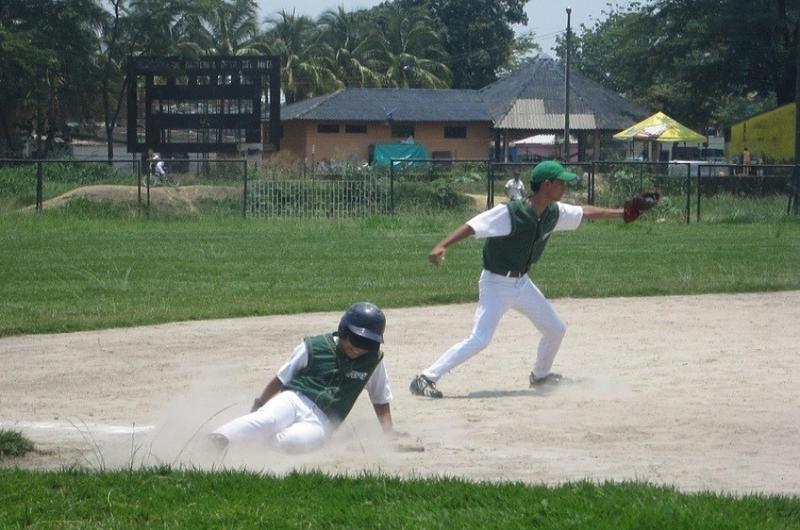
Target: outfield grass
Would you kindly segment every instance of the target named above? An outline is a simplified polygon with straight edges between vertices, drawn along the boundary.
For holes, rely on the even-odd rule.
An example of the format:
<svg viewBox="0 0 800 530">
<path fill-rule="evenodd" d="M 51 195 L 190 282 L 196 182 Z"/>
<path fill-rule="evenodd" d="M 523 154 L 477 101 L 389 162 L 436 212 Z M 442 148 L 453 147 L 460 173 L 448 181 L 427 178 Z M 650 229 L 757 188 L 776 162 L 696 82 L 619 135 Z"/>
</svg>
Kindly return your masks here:
<svg viewBox="0 0 800 530">
<path fill-rule="evenodd" d="M 585 482 L 550 487 L 515 484 L 476 484 L 457 479 L 405 480 L 384 476 L 330 477 L 315 473 L 292 474 L 280 479 L 239 472 L 182 472 L 165 469 L 100 474 L 80 471 L 40 472 L 0 469 L 0 527 L 97 528 L 398 528 L 452 529 L 456 528 L 629 529 L 756 529 L 797 528 L 800 523 L 800 500 L 775 496 L 750 496 L 739 498 L 702 493 L 689 495 L 670 488 L 631 483 L 597 485 Z"/>
<path fill-rule="evenodd" d="M 207 217 L 192 219 L 164 220 L 76 216 L 53 211 L 45 214 L 0 216 L 0 336 L 131 326 L 172 321 L 343 309 L 355 300 L 366 299 L 387 307 L 475 301 L 477 297 L 476 281 L 481 267 L 481 242 L 471 239 L 450 249 L 444 267 L 432 268 L 426 261 L 427 252 L 440 238 L 464 221 L 465 215 L 379 217 L 361 220 L 248 220 Z M 800 288 L 800 222 L 791 219 L 766 223 L 711 223 L 691 224 L 643 222 L 629 225 L 609 222 L 587 223 L 575 232 L 556 233 L 532 277 L 548 297 L 597 297 L 785 290 Z"/>
</svg>

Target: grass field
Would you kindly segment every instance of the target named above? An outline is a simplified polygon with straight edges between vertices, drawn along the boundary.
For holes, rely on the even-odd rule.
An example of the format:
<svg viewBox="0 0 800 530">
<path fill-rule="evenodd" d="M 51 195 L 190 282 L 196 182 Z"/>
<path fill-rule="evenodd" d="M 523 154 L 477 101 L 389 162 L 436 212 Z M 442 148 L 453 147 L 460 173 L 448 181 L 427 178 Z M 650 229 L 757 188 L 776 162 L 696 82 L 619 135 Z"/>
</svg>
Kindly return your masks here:
<svg viewBox="0 0 800 530">
<path fill-rule="evenodd" d="M 464 221 L 464 216 L 384 217 L 345 221 L 272 220 L 268 222 L 211 218 L 166 221 L 120 218 L 76 217 L 55 212 L 42 215 L 0 216 L 0 336 L 139 325 L 171 321 L 344 309 L 353 300 L 368 299 L 383 306 L 392 307 L 475 301 L 476 283 L 481 264 L 481 242 L 471 239 L 451 249 L 443 268 L 432 268 L 426 261 L 427 252 L 440 238 Z M 593 297 L 785 290 L 800 288 L 796 265 L 800 260 L 800 223 L 791 220 L 768 223 L 684 224 L 643 222 L 630 225 L 606 222 L 587 224 L 576 231 L 556 234 L 532 276 L 548 297 Z"/>
<path fill-rule="evenodd" d="M 102 211 L 0 216 L 0 336 L 82 330 L 183 320 L 343 309 L 356 299 L 368 299 L 389 308 L 476 300 L 476 282 L 480 267 L 481 242 L 471 240 L 451 249 L 443 268 L 432 269 L 424 258 L 432 245 L 466 218 L 462 215 L 384 217 L 346 221 L 251 221 L 210 217 L 171 220 L 139 219 Z M 0 527 L 97 528 L 229 528 L 254 527 L 325 528 L 800 528 L 800 499 L 771 496 L 730 497 L 713 493 L 688 494 L 646 484 L 568 484 L 558 487 L 511 484 L 474 484 L 455 479 L 403 480 L 382 476 L 346 478 L 307 473 L 278 478 L 228 471 L 213 473 L 163 469 L 98 472 L 71 470 L 46 472 L 0 469 Z M 590 223 L 575 232 L 557 234 L 532 275 L 548 297 L 597 297 L 800 289 L 800 223 L 790 219 L 759 223 Z"/>
<path fill-rule="evenodd" d="M 279 479 L 238 472 L 179 472 L 165 468 L 141 472 L 91 473 L 74 470 L 57 473 L 40 473 L 18 470 L 0 471 L 0 496 L 4 501 L 0 509 L 0 525 L 4 528 L 42 527 L 57 528 L 439 528 L 509 529 L 513 528 L 670 529 L 759 529 L 796 528 L 800 521 L 800 500 L 777 497 L 750 496 L 741 498 L 703 494 L 685 494 L 668 488 L 632 483 L 594 485 L 582 482 L 552 488 L 517 484 L 479 484 L 452 479 L 402 481 L 388 476 L 331 477 L 315 473 L 295 474 Z"/>
</svg>

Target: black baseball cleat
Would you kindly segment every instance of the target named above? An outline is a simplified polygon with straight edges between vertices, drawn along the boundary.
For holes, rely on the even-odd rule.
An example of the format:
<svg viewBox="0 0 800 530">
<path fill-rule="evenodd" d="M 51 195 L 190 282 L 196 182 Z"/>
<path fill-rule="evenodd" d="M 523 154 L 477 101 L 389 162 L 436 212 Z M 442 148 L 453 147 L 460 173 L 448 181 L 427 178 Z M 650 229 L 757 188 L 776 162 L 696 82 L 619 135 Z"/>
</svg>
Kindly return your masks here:
<svg viewBox="0 0 800 530">
<path fill-rule="evenodd" d="M 430 380 L 422 374 L 418 374 L 412 381 L 409 388 L 413 395 L 422 396 L 433 398 L 442 398 L 443 396 L 442 392 L 437 389 L 434 382 Z"/>
<path fill-rule="evenodd" d="M 529 376 L 529 381 L 531 389 L 532 388 L 544 385 L 554 384 L 560 382 L 562 379 L 562 375 L 551 371 L 548 375 L 541 377 L 536 377 L 532 371 Z"/>
</svg>

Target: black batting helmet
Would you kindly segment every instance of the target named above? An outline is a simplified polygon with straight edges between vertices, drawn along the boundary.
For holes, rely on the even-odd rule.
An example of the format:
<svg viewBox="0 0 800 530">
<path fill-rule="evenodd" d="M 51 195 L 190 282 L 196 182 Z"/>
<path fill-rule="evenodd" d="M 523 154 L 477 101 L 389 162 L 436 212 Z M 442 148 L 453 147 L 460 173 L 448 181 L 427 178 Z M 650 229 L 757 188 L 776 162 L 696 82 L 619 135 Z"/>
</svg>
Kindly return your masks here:
<svg viewBox="0 0 800 530">
<path fill-rule="evenodd" d="M 354 335 L 362 338 L 374 343 L 384 343 L 383 335 L 386 324 L 385 316 L 381 309 L 369 302 L 358 302 L 350 306 L 341 318 L 339 326 L 339 333 L 352 337 Z"/>
</svg>

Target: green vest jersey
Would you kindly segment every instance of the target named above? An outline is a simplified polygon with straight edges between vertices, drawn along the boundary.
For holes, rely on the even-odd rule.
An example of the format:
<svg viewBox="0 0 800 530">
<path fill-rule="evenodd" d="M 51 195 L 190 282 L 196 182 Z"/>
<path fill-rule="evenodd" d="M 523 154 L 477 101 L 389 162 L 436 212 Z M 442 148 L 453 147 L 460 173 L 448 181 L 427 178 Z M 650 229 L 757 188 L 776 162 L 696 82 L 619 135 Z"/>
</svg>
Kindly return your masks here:
<svg viewBox="0 0 800 530">
<path fill-rule="evenodd" d="M 301 393 L 313 401 L 333 423 L 341 423 L 350 412 L 358 396 L 367 384 L 369 378 L 384 356 L 381 351 L 371 352 L 351 360 L 336 344 L 333 333 L 304 338 L 308 356 L 308 364 L 296 374 L 294 378 L 285 385 L 288 389 Z"/>
<path fill-rule="evenodd" d="M 486 240 L 483 251 L 483 267 L 491 272 L 504 275 L 509 271 L 518 272 L 527 272 L 532 264 L 536 263 L 540 257 L 558 221 L 559 215 L 559 209 L 556 203 L 550 203 L 539 219 L 527 201 L 511 201 L 507 205 L 511 220 L 511 232 L 507 236 L 497 237 L 491 237 Z"/>
</svg>

